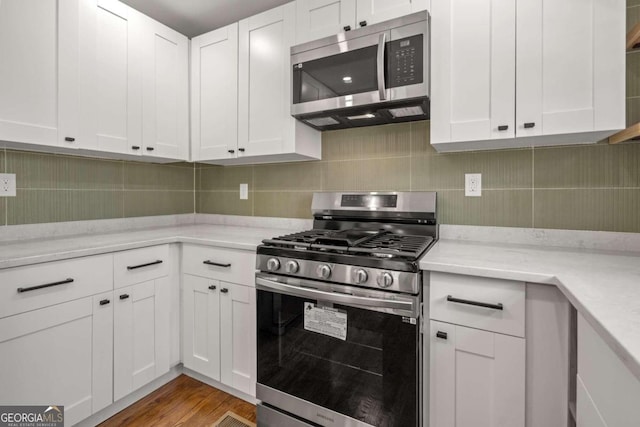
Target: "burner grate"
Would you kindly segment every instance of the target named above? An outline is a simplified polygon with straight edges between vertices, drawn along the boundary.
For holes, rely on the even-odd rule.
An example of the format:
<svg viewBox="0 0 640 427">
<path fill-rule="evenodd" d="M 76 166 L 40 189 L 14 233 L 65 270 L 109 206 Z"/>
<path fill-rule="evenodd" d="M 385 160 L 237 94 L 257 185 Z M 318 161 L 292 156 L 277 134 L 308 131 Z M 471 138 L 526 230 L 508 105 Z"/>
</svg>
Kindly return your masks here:
<svg viewBox="0 0 640 427">
<path fill-rule="evenodd" d="M 356 247 L 349 248 L 349 253 L 370 254 L 377 256 L 395 256 L 413 258 L 417 258 L 426 250 L 433 240 L 433 238 L 429 236 L 403 235 L 390 234 L 380 234 L 374 238 Z"/>
</svg>

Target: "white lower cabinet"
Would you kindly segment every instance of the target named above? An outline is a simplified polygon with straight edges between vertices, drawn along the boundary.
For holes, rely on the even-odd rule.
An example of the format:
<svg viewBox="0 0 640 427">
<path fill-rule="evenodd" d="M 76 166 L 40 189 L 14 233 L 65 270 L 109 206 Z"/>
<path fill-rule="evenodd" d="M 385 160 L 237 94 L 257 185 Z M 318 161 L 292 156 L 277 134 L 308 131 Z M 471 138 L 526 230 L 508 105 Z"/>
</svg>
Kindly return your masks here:
<svg viewBox="0 0 640 427">
<path fill-rule="evenodd" d="M 255 289 L 252 287 L 185 274 L 183 280 L 183 364 L 188 368 L 251 396 L 255 396 L 256 372 Z"/>
<path fill-rule="evenodd" d="M 640 381 L 627 367 L 620 358 L 601 337 L 582 315 L 578 314 L 577 368 L 576 413 L 576 421 L 577 427 L 637 427 L 640 423 Z"/>
<path fill-rule="evenodd" d="M 0 352 L 2 359 L 0 366 L 0 402 L 5 405 L 45 404 L 64 405 L 66 425 L 72 425 L 112 403 L 112 331 L 113 313 L 111 301 L 113 295 L 109 292 L 0 319 Z"/>
<path fill-rule="evenodd" d="M 430 334 L 431 357 L 430 368 L 430 427 L 525 427 L 525 339 L 436 321 L 431 321 Z"/>
</svg>

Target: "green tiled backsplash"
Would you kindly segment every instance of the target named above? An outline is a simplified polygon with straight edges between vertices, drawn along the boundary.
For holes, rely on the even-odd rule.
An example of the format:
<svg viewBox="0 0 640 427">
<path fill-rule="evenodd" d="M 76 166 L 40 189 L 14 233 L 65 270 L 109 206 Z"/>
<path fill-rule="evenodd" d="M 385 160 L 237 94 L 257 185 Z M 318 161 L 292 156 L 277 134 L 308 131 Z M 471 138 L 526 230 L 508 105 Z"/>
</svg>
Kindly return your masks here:
<svg viewBox="0 0 640 427">
<path fill-rule="evenodd" d="M 640 232 L 640 144 L 578 146 L 439 154 L 429 145 L 429 122 L 401 124 L 327 132 L 322 137 L 323 161 L 267 165 L 224 167 L 196 164 L 160 165 L 5 150 L 0 150 L 0 172 L 17 173 L 17 198 L 0 198 L 0 224 L 18 224 L 186 213 L 190 212 L 280 217 L 309 218 L 313 191 L 355 191 L 378 190 L 411 191 L 438 191 L 439 221 L 444 224 L 456 224 Z M 627 54 L 627 125 L 640 122 L 640 53 Z M 464 197 L 464 173 L 482 173 L 483 192 L 480 198 Z M 627 23 L 629 27 L 640 21 L 640 0 L 628 0 Z M 249 200 L 239 200 L 239 183 L 249 183 Z"/>
<path fill-rule="evenodd" d="M 186 163 L 160 165 L 143 163 L 8 150 L 0 150 L 0 172 L 15 173 L 17 181 L 17 198 L 0 198 L 0 224 L 6 225 L 117 218 L 171 214 L 194 213 L 194 165 Z"/>
</svg>

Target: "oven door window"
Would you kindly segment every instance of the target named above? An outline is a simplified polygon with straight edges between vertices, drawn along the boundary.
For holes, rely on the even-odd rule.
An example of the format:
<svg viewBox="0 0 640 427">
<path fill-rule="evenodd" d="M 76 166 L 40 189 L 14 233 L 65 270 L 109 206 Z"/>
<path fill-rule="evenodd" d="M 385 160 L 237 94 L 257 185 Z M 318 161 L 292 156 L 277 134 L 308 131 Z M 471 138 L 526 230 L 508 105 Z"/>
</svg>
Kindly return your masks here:
<svg viewBox="0 0 640 427">
<path fill-rule="evenodd" d="M 375 426 L 416 426 L 418 416 L 418 355 L 419 331 L 417 325 L 407 322 L 400 316 L 341 305 L 324 303 L 320 301 L 258 290 L 258 382 L 272 388 Z M 346 339 L 306 330 L 304 326 L 304 315 L 305 303 L 311 303 L 317 306 L 327 306 L 346 314 L 347 321 Z"/>
<path fill-rule="evenodd" d="M 376 62 L 377 54 L 377 45 L 363 48 L 293 65 L 293 100 L 295 104 L 361 93 L 378 91 Z"/>
</svg>

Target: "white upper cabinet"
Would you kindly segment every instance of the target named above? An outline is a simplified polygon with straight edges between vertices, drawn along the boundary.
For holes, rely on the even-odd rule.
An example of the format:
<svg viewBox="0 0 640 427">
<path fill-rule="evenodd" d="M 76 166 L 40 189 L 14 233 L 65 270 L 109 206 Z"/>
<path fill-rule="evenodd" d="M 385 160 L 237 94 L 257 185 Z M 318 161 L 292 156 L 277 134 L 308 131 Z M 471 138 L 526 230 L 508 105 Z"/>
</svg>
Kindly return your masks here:
<svg viewBox="0 0 640 427">
<path fill-rule="evenodd" d="M 358 27 L 369 25 L 400 17 L 409 14 L 424 10 L 429 10 L 430 0 L 357 0 L 356 11 L 357 9 L 357 21 Z"/>
<path fill-rule="evenodd" d="M 296 36 L 296 43 L 298 44 L 334 35 L 344 31 L 355 29 L 356 17 L 356 0 L 297 0 L 296 4 L 297 22 L 298 29 Z"/>
<path fill-rule="evenodd" d="M 80 33 L 81 37 L 79 75 L 80 79 L 80 137 L 78 143 L 83 149 L 134 155 L 142 155 L 142 131 L 141 64 L 139 38 L 136 32 L 140 27 L 140 14 L 127 6 L 115 0 L 88 0 L 81 2 L 80 15 Z"/>
<path fill-rule="evenodd" d="M 515 86 L 515 12 L 516 0 L 438 0 L 432 5 L 432 67 L 431 138 L 434 143 L 442 141 L 452 142 L 479 139 L 513 138 L 515 134 L 514 124 Z"/>
<path fill-rule="evenodd" d="M 334 35 L 343 32 L 385 21 L 423 10 L 429 10 L 430 0 L 296 0 L 297 12 L 297 26 L 296 43 L 298 44 Z"/>
<path fill-rule="evenodd" d="M 238 135 L 238 24 L 234 23 L 191 40 L 191 139 L 192 161 L 213 159 L 236 158 Z"/>
<path fill-rule="evenodd" d="M 516 121 L 518 136 L 557 135 L 574 133 L 595 132 L 594 136 L 578 142 L 593 142 L 625 127 L 625 2 L 621 0 L 517 0 L 517 88 Z"/>
<path fill-rule="evenodd" d="M 551 0 L 501 0 L 459 1 L 446 0 L 433 3 L 432 12 L 432 51 L 431 142 L 438 151 L 452 151 L 596 142 L 625 127 L 625 76 L 625 5 L 623 0 L 571 0 L 559 2 Z"/>
<path fill-rule="evenodd" d="M 187 160 L 189 149 L 189 82 L 188 77 L 189 55 L 188 38 L 181 34 L 143 15 L 141 22 L 142 72 L 142 141 L 145 155 L 178 160 Z"/>
<path fill-rule="evenodd" d="M 78 0 L 1 0 L 0 8 L 0 140 L 48 146 L 73 146 L 74 141 L 64 141 L 77 138 L 77 88 Z"/>
<path fill-rule="evenodd" d="M 319 159 L 321 154 L 320 132 L 313 129 L 295 120 L 290 113 L 292 94 L 290 48 L 295 42 L 296 26 L 296 3 L 292 2 L 272 9 L 239 22 L 239 60 L 238 141 L 237 160 L 252 163 Z"/>
</svg>

